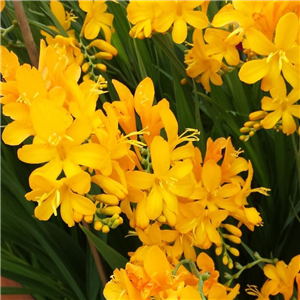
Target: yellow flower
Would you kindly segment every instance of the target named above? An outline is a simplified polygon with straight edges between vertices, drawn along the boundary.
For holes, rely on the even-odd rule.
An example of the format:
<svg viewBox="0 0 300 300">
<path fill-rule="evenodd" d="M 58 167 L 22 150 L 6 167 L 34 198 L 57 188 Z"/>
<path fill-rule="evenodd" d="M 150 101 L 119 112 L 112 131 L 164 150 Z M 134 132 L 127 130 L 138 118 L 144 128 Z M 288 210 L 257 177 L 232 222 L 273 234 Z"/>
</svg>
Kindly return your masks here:
<svg viewBox="0 0 300 300">
<path fill-rule="evenodd" d="M 248 285 L 248 287 L 245 291 L 250 295 L 258 297 L 255 299 L 257 300 L 269 300 L 270 295 L 276 295 L 278 292 L 278 288 L 276 284 L 275 285 L 269 280 L 267 280 L 264 284 L 261 289 L 261 291 L 258 290 L 256 286 L 252 286 Z"/>
<path fill-rule="evenodd" d="M 263 120 L 263 128 L 268 129 L 272 128 L 282 119 L 282 130 L 284 134 L 290 135 L 296 131 L 296 124 L 293 117 L 294 116 L 300 120 L 300 105 L 295 104 L 300 98 L 300 89 L 293 89 L 287 96 L 286 85 L 281 75 L 275 87 L 270 90 L 271 97 L 264 97 L 262 100 L 262 109 L 266 111 L 274 111 L 268 114 Z"/>
<path fill-rule="evenodd" d="M 131 1 L 127 7 L 127 15 L 129 22 L 135 25 L 130 31 L 130 36 L 137 38 L 147 38 L 151 37 L 153 30 L 154 32 L 154 27 L 153 23 L 155 19 L 161 12 L 160 6 L 158 1 Z"/>
<path fill-rule="evenodd" d="M 161 136 L 155 136 L 150 147 L 151 158 L 152 162 L 153 174 L 151 174 L 139 171 L 127 172 L 126 176 L 127 182 L 129 186 L 144 190 L 149 190 L 145 206 L 148 217 L 152 220 L 156 220 L 160 215 L 164 215 L 171 226 L 175 226 L 178 212 L 178 203 L 177 196 L 181 196 L 186 197 L 192 194 L 194 187 L 194 183 L 191 179 L 192 163 L 188 160 L 181 162 L 170 168 L 170 162 L 171 162 L 169 145 Z"/>
<path fill-rule="evenodd" d="M 198 267 L 201 271 L 201 273 L 207 272 L 211 273 L 208 279 L 204 281 L 203 290 L 204 295 L 206 296 L 214 285 L 218 283 L 219 273 L 219 272 L 215 270 L 215 266 L 213 261 L 212 258 L 202 251 L 198 256 L 197 259 L 197 265 Z"/>
<path fill-rule="evenodd" d="M 2 12 L 5 6 L 5 0 L 1 0 L 0 3 L 0 12 Z"/>
<path fill-rule="evenodd" d="M 84 0 L 79 2 L 79 7 L 87 13 L 82 29 L 83 32 L 86 39 L 95 39 L 98 35 L 100 30 L 102 29 L 104 33 L 105 39 L 109 44 L 111 40 L 112 28 L 112 24 L 114 16 L 110 13 L 106 13 L 107 7 L 104 1 L 88 1 Z"/>
<path fill-rule="evenodd" d="M 217 54 L 222 54 L 229 65 L 238 65 L 240 61 L 239 53 L 236 47 L 241 41 L 243 37 L 235 35 L 231 35 L 230 32 L 223 30 L 212 28 L 207 28 L 205 32 L 204 39 L 209 45 L 207 51 L 207 55 L 210 56 Z"/>
<path fill-rule="evenodd" d="M 290 300 L 292 296 L 294 287 L 294 283 L 296 276 L 300 270 L 300 255 L 296 255 L 298 256 L 293 257 L 289 265 L 287 265 L 282 261 L 276 262 L 276 266 L 269 264 L 264 267 L 264 273 L 270 280 L 270 284 L 277 285 L 277 293 L 283 294 L 285 300 Z"/>
<path fill-rule="evenodd" d="M 221 67 L 221 62 L 223 55 L 221 54 L 210 56 L 206 52 L 208 49 L 203 40 L 202 30 L 196 29 L 193 34 L 193 47 L 185 56 L 185 63 L 188 65 L 186 71 L 187 75 L 192 78 L 196 78 L 196 81 L 201 83 L 204 87 L 206 91 L 210 92 L 210 86 L 209 81 L 216 85 L 222 85 L 223 82 L 221 76 L 217 73 Z"/>
<path fill-rule="evenodd" d="M 141 295 L 139 290 L 133 286 L 133 283 L 129 280 L 127 272 L 123 269 L 120 270 L 116 269 L 113 274 L 112 277 L 111 281 L 108 282 L 105 287 L 103 292 L 104 296 L 107 300 L 113 300 L 117 299 L 122 300 L 141 299 Z"/>
<path fill-rule="evenodd" d="M 0 71 L 2 75 L 6 82 L 15 80 L 15 74 L 19 66 L 20 66 L 17 55 L 14 52 L 10 51 L 5 47 L 1 45 L 0 48 L 0 54 L 1 60 Z M 1 88 L 1 96 L 2 94 L 2 87 Z M 2 102 L 2 97 L 1 100 Z M 2 81 L 1 84 L 2 85 Z"/>
<path fill-rule="evenodd" d="M 239 294 L 239 290 L 240 286 L 238 283 L 227 295 L 226 289 L 223 285 L 219 284 L 215 284 L 210 290 L 208 296 L 208 300 L 227 300 L 225 299 L 231 300 L 235 299 L 235 297 Z"/>
<path fill-rule="evenodd" d="M 299 65 L 299 46 L 295 44 L 298 34 L 299 22 L 295 13 L 290 12 L 284 15 L 279 21 L 277 25 L 274 41 L 274 45 L 263 33 L 253 28 L 248 31 L 246 35 L 247 40 L 251 49 L 258 54 L 266 57 L 260 60 L 253 60 L 245 63 L 241 68 L 239 74 L 240 79 L 249 84 L 255 83 L 262 78 L 261 89 L 267 91 L 274 87 L 282 71 L 284 78 L 295 88 L 299 83 L 299 71 L 297 65 Z M 287 36 L 286 32 L 290 33 Z"/>
<path fill-rule="evenodd" d="M 35 216 L 40 220 L 47 220 L 53 215 L 51 214 L 57 215 L 57 209 L 60 205 L 61 216 L 65 223 L 67 223 L 69 227 L 74 226 L 75 222 L 74 218 L 74 214 L 88 215 L 92 215 L 96 212 L 96 207 L 92 201 L 85 197 L 81 196 L 82 194 L 87 193 L 90 189 L 90 178 L 89 174 L 82 172 L 68 178 L 64 178 L 57 180 L 45 176 L 49 171 L 52 176 L 53 174 L 52 166 L 48 165 L 42 169 L 33 172 L 29 180 L 32 191 L 26 194 L 25 196 L 27 200 L 37 201 L 38 205 L 35 210 Z M 38 172 L 43 170 L 43 173 Z M 55 173 L 59 175 L 59 172 Z"/>
<path fill-rule="evenodd" d="M 15 80 L 17 80 L 12 82 L 10 81 L 1 83 L 1 92 L 3 96 L 0 101 L 4 104 L 3 110 L 3 114 L 12 118 L 14 121 L 6 126 L 3 132 L 2 138 L 5 143 L 11 145 L 18 145 L 28 137 L 35 134 L 35 130 L 33 126 L 30 114 L 31 107 L 35 101 L 39 101 L 39 99 L 47 96 L 46 85 L 41 75 L 37 69 L 33 68 L 26 64 L 25 64 L 16 69 Z"/>
<path fill-rule="evenodd" d="M 179 209 L 178 220 L 176 226 L 176 230 L 183 234 L 193 233 L 193 243 L 194 245 L 203 249 L 209 249 L 213 243 L 220 246 L 222 241 L 220 235 L 216 229 L 220 226 L 221 222 L 227 218 L 228 214 L 227 210 L 217 210 L 210 212 L 204 209 L 204 207 L 201 203 L 201 201 L 196 201 L 188 203 L 179 203 Z"/>
<path fill-rule="evenodd" d="M 174 0 L 176 1 L 163 1 L 159 2 L 161 9 L 161 14 L 155 19 L 154 23 L 154 27 L 156 31 L 162 33 L 168 31 L 173 24 L 172 34 L 173 42 L 180 44 L 184 42 L 187 36 L 187 23 L 195 28 L 202 29 L 208 26 L 208 19 L 206 15 L 201 11 L 194 11 L 195 8 L 202 4 L 205 1 L 188 1 L 186 0 L 180 1 Z"/>
</svg>

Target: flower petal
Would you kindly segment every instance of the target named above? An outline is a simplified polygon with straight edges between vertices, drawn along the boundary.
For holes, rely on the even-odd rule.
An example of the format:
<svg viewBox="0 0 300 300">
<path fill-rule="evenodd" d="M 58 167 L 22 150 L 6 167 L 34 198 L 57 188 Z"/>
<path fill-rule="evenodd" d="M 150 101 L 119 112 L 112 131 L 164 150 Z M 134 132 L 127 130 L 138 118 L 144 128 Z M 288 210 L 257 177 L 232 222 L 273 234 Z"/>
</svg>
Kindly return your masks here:
<svg viewBox="0 0 300 300">
<path fill-rule="evenodd" d="M 170 151 L 168 143 L 161 137 L 160 136 L 156 136 L 153 140 L 150 147 L 151 157 L 152 161 L 152 165 L 154 172 L 155 176 L 160 176 L 165 175 L 168 171 L 170 167 Z"/>
<path fill-rule="evenodd" d="M 15 121 L 11 123 L 10 123 L 5 127 L 3 132 L 2 134 L 2 138 L 5 144 L 15 146 L 13 145 L 18 145 L 22 143 L 25 139 L 32 135 L 35 135 L 35 131 L 30 123 L 19 121 Z"/>
<path fill-rule="evenodd" d="M 253 60 L 245 63 L 241 68 L 238 75 L 239 75 L 240 80 L 246 83 L 251 84 L 256 82 L 262 78 L 266 76 L 270 69 L 270 65 L 266 62 L 267 58 L 260 60 Z"/>
<path fill-rule="evenodd" d="M 261 55 L 268 55 L 271 53 L 276 51 L 276 48 L 274 44 L 261 32 L 254 28 L 251 28 L 251 29 L 247 31 L 246 37 L 250 47 L 253 51 Z"/>
<path fill-rule="evenodd" d="M 284 14 L 279 20 L 277 24 L 275 36 L 275 43 L 278 48 L 285 50 L 287 50 L 292 47 L 292 46 L 296 40 L 298 32 L 299 24 L 298 18 L 297 17 L 295 13 L 291 12 Z"/>
<path fill-rule="evenodd" d="M 222 173 L 221 171 L 221 167 L 213 160 L 208 160 L 204 165 L 202 169 L 202 178 L 204 187 L 210 192 L 214 191 L 214 190 L 220 186 Z"/>
<path fill-rule="evenodd" d="M 182 17 L 180 17 L 175 21 L 173 25 L 172 36 L 174 42 L 178 44 L 180 44 L 184 42 L 187 36 L 187 25 L 185 21 Z"/>
<path fill-rule="evenodd" d="M 45 145 L 41 144 L 33 144 L 31 145 L 26 145 L 19 149 L 17 153 L 20 160 L 27 163 L 33 164 L 37 164 L 47 162 L 54 158 L 57 154 L 56 148 L 51 148 Z"/>
<path fill-rule="evenodd" d="M 156 185 L 154 185 L 151 190 L 147 198 L 146 203 L 146 211 L 149 218 L 149 219 L 154 220 L 158 218 L 161 214 L 163 207 L 163 201 L 162 196 L 159 191 Z"/>
<path fill-rule="evenodd" d="M 291 114 L 288 111 L 284 111 L 282 115 L 282 127 L 283 125 L 282 131 L 287 135 L 289 135 L 295 132 L 296 130 L 296 124 L 294 119 Z"/>
</svg>

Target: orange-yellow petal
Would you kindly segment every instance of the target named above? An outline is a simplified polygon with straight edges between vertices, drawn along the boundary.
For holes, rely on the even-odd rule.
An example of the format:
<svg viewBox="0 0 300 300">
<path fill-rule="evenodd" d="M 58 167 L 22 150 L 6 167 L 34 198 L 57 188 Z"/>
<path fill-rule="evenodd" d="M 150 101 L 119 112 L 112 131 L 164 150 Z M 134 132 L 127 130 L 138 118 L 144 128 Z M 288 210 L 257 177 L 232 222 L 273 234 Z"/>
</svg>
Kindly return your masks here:
<svg viewBox="0 0 300 300">
<path fill-rule="evenodd" d="M 221 168 L 214 160 L 208 160 L 204 165 L 202 169 L 202 178 L 204 187 L 210 192 L 214 191 L 214 190 L 220 186 L 222 173 Z"/>
<path fill-rule="evenodd" d="M 263 120 L 263 127 L 266 129 L 270 129 L 274 127 L 275 125 L 280 119 L 282 115 L 282 113 L 281 109 L 276 109 L 275 111 L 267 115 Z"/>
<path fill-rule="evenodd" d="M 152 165 L 154 172 L 155 176 L 158 176 L 165 175 L 168 171 L 170 167 L 170 151 L 168 143 L 161 137 L 160 136 L 156 136 L 153 140 L 150 147 Z"/>
<path fill-rule="evenodd" d="M 172 36 L 174 42 L 178 44 L 180 44 L 184 42 L 187 36 L 187 25 L 185 21 L 182 17 L 179 17 L 174 23 L 173 25 Z"/>
<path fill-rule="evenodd" d="M 246 83 L 251 84 L 256 82 L 262 78 L 265 77 L 268 72 L 269 72 L 270 66 L 266 61 L 268 59 L 264 58 L 266 59 L 258 60 L 253 60 L 245 63 L 241 68 L 239 72 L 239 76 L 240 80 Z"/>
<path fill-rule="evenodd" d="M 299 26 L 299 22 L 297 17 L 295 13 L 291 12 L 290 12 L 283 15 L 278 22 L 276 29 L 275 38 L 275 43 L 278 48 L 285 50 L 287 50 L 292 47 L 297 37 Z"/>
</svg>

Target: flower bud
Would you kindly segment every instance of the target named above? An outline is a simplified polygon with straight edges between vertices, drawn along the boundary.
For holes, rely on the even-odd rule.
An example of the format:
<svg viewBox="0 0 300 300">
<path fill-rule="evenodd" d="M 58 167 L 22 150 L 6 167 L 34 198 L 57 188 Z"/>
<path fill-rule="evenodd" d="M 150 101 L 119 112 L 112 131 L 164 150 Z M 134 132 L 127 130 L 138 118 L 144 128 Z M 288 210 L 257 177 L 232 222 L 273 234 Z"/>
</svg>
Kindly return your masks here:
<svg viewBox="0 0 300 300">
<path fill-rule="evenodd" d="M 244 123 L 244 127 L 253 127 L 253 126 L 255 123 L 255 121 L 248 121 Z"/>
<path fill-rule="evenodd" d="M 110 228 L 106 225 L 105 224 L 102 228 L 102 232 L 104 233 L 108 233 L 110 230 Z"/>
<path fill-rule="evenodd" d="M 267 112 L 260 110 L 262 111 L 256 111 L 252 113 L 249 115 L 249 119 L 252 121 L 260 120 L 266 117 L 268 114 Z"/>
<path fill-rule="evenodd" d="M 96 63 L 96 68 L 101 71 L 106 72 L 107 68 L 104 64 L 98 63 L 97 65 Z"/>
<path fill-rule="evenodd" d="M 90 66 L 89 62 L 87 62 L 83 64 L 82 66 L 82 70 L 85 74 L 87 72 Z"/>
<path fill-rule="evenodd" d="M 226 235 L 226 238 L 230 241 L 236 244 L 240 244 L 241 243 L 241 239 L 239 237 L 232 235 Z"/>
<path fill-rule="evenodd" d="M 91 223 L 93 221 L 93 217 L 95 216 L 91 215 L 87 215 L 83 217 L 85 218 L 84 219 L 86 223 Z"/>
<path fill-rule="evenodd" d="M 102 222 L 101 222 L 98 220 L 97 219 L 94 223 L 94 226 L 95 230 L 100 231 L 101 231 L 101 230 L 103 226 Z"/>
<path fill-rule="evenodd" d="M 237 255 L 238 257 L 240 253 L 239 252 L 236 248 L 230 247 L 228 250 L 231 254 L 237 257 Z"/>
<path fill-rule="evenodd" d="M 87 49 L 89 49 L 94 46 L 100 50 L 111 53 L 112 55 L 116 56 L 118 53 L 117 49 L 113 46 L 107 42 L 103 40 L 97 39 L 93 41 L 87 46 Z"/>
<path fill-rule="evenodd" d="M 229 232 L 234 235 L 238 237 L 241 237 L 242 235 L 242 233 L 240 229 L 233 225 L 229 224 L 224 224 L 222 227 L 226 229 Z"/>
<path fill-rule="evenodd" d="M 218 246 L 217 248 L 216 246 L 215 252 L 217 256 L 221 255 L 223 248 L 222 246 Z"/>
<path fill-rule="evenodd" d="M 113 57 L 113 55 L 111 53 L 107 52 L 99 52 L 95 54 L 94 57 L 95 58 L 103 59 L 107 60 L 111 60 Z"/>
<path fill-rule="evenodd" d="M 76 211 L 73 212 L 73 217 L 74 221 L 78 223 L 82 221 L 83 217 L 84 216 L 80 213 Z"/>
<path fill-rule="evenodd" d="M 241 133 L 246 133 L 250 132 L 251 129 L 248 127 L 244 127 L 240 128 L 240 130 Z"/>
<path fill-rule="evenodd" d="M 107 205 L 115 206 L 119 204 L 119 199 L 114 195 L 102 194 L 101 194 L 94 196 L 94 198 L 95 200 Z"/>
<path fill-rule="evenodd" d="M 228 256 L 226 255 L 224 255 L 222 259 L 223 264 L 226 265 L 227 265 L 229 260 L 228 261 Z"/>
<path fill-rule="evenodd" d="M 121 212 L 121 208 L 118 206 L 110 206 L 100 209 L 101 214 L 108 215 L 120 214 Z"/>
</svg>

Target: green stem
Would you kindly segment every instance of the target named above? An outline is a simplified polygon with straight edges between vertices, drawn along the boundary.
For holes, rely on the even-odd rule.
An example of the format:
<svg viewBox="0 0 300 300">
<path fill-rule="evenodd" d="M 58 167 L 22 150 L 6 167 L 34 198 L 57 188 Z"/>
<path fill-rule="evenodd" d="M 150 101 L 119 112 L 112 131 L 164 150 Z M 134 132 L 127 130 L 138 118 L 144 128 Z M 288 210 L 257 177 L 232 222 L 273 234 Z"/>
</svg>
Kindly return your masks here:
<svg viewBox="0 0 300 300">
<path fill-rule="evenodd" d="M 229 287 L 233 280 L 239 278 L 239 277 L 244 270 L 249 269 L 258 264 L 262 262 L 270 264 L 274 264 L 274 260 L 263 258 L 259 258 L 253 262 L 249 263 L 241 268 L 236 274 L 232 275 L 230 279 L 224 284 Z"/>
</svg>

